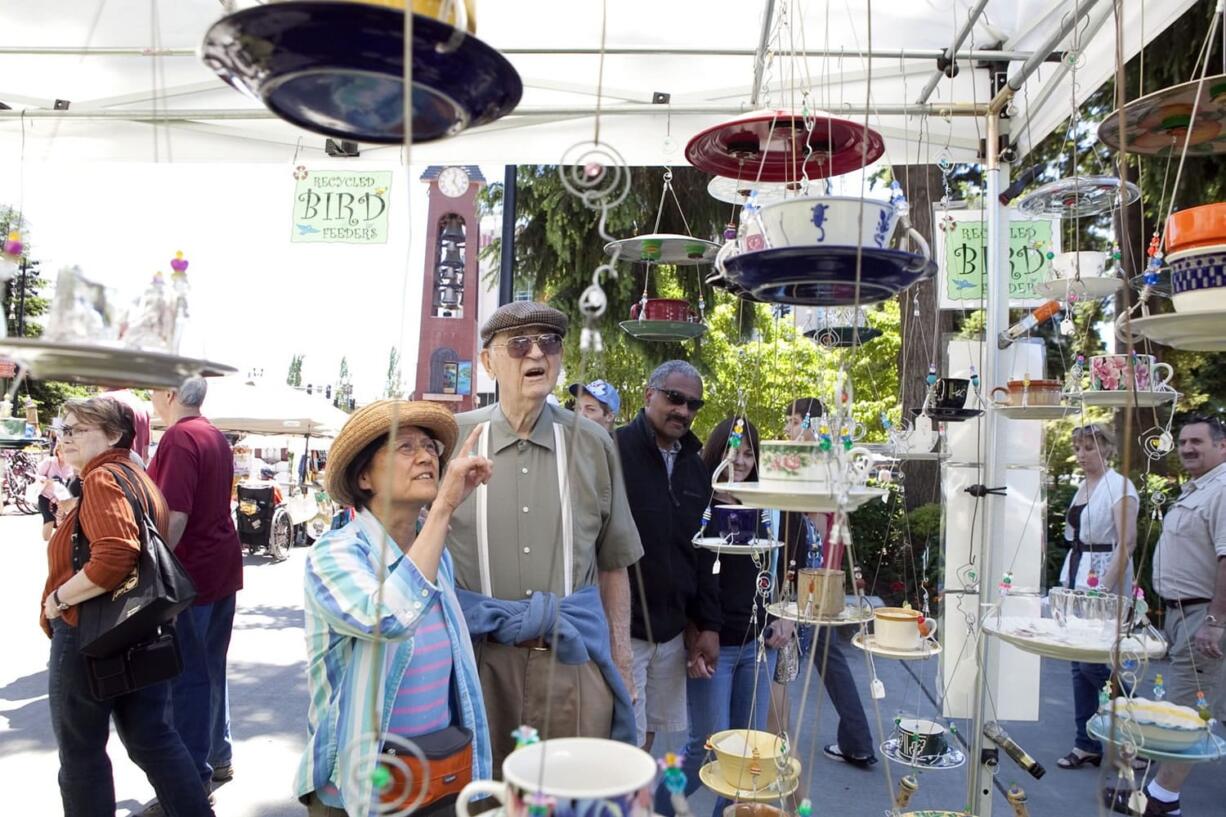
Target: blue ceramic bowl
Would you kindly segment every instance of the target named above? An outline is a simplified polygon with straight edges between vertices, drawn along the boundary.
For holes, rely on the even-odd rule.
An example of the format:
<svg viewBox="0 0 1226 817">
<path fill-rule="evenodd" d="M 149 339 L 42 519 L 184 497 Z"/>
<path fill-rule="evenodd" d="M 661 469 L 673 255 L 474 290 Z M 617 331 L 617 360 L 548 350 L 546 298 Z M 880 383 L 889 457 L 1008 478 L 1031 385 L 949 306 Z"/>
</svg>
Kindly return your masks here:
<svg viewBox="0 0 1226 817">
<path fill-rule="evenodd" d="M 721 538 L 728 539 L 735 544 L 748 544 L 756 535 L 761 512 L 757 509 L 733 505 L 720 505 L 713 508 L 712 521 L 712 527 Z"/>
<path fill-rule="evenodd" d="M 751 292 L 759 301 L 797 305 L 834 306 L 877 303 L 891 298 L 921 280 L 934 276 L 938 265 L 918 255 L 896 250 L 842 246 L 798 246 L 748 252 L 730 257 L 724 263 L 725 277 L 730 284 Z"/>
<path fill-rule="evenodd" d="M 304 129 L 323 135 L 373 143 L 398 144 L 404 140 L 403 103 L 403 11 L 357 3 L 312 1 L 282 2 L 253 7 L 224 17 L 208 30 L 202 48 L 202 61 L 236 89 L 259 100 L 280 117 Z M 470 126 L 486 124 L 510 112 L 522 97 L 522 83 L 514 68 L 503 56 L 471 35 L 462 35 L 451 49 L 454 27 L 417 14 L 413 19 L 412 138 L 416 144 L 452 136 Z"/>
<path fill-rule="evenodd" d="M 1221 309 L 1226 303 L 1226 253 L 1211 252 L 1202 254 L 1193 254 L 1169 262 L 1173 305 L 1177 311 L 1195 311 Z"/>
</svg>

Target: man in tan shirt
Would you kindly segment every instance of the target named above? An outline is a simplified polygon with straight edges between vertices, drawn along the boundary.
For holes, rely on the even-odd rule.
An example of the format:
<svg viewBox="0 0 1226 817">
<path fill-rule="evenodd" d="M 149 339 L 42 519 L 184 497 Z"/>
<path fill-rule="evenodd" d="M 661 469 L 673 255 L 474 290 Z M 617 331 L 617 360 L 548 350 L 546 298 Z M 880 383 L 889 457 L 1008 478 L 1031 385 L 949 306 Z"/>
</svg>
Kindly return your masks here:
<svg viewBox="0 0 1226 817">
<path fill-rule="evenodd" d="M 523 723 L 536 728 L 546 737 L 589 736 L 634 740 L 630 640 L 630 595 L 627 568 L 642 556 L 642 548 L 629 506 L 612 438 L 604 429 L 572 412 L 547 403 L 561 370 L 561 343 L 569 322 L 563 313 L 537 302 L 517 302 L 498 308 L 482 328 L 482 364 L 498 383 L 500 402 L 456 417 L 463 435 L 476 425 L 484 428 L 477 448 L 495 464 L 492 479 L 453 518 L 448 543 L 465 614 L 475 639 L 479 669 L 489 717 L 495 769 L 515 744 L 510 733 Z M 570 646 L 555 637 L 555 617 L 565 624 L 600 631 L 600 639 L 583 638 L 585 662 L 569 663 Z"/>
</svg>

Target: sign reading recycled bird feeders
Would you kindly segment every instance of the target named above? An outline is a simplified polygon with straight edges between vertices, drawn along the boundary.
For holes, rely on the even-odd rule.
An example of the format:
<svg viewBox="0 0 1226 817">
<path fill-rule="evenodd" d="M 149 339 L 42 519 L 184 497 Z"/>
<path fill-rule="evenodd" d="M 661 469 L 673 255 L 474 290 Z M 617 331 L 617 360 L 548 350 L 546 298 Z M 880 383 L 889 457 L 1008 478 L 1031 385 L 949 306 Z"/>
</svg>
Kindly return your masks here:
<svg viewBox="0 0 1226 817">
<path fill-rule="evenodd" d="M 943 309 L 980 309 L 987 296 L 987 218 L 982 209 L 945 209 L 935 204 L 933 222 L 936 226 L 934 256 L 939 265 L 938 280 L 939 306 Z M 1009 210 L 1010 237 L 1008 259 L 1009 306 L 1013 308 L 1038 306 L 1047 299 L 1035 292 L 1035 287 L 1048 279 L 1050 259 L 1061 252 L 1059 224 L 1053 219 L 1033 218 Z"/>
<path fill-rule="evenodd" d="M 294 171 L 295 186 L 291 235 L 291 243 L 331 243 L 376 244 L 386 243 L 388 236 L 388 213 L 390 206 L 391 171 L 318 171 L 299 166 Z"/>
</svg>

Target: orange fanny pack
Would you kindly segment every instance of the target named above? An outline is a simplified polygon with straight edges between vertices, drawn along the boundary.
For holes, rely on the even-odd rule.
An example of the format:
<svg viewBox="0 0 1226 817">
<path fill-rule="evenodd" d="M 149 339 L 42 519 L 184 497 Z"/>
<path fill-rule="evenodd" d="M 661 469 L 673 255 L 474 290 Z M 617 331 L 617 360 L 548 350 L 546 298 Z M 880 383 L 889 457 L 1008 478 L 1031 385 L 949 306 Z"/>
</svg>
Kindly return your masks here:
<svg viewBox="0 0 1226 817">
<path fill-rule="evenodd" d="M 405 739 L 409 743 L 415 744 L 426 759 L 429 768 L 423 769 L 421 759 L 414 753 L 404 751 L 403 747 L 396 744 L 386 744 L 383 748 L 383 757 L 391 759 L 379 761 L 388 774 L 379 788 L 379 798 L 382 803 L 403 808 L 418 802 L 418 809 L 440 804 L 447 797 L 453 801 L 472 778 L 472 732 L 463 726 L 450 726 L 442 730 Z"/>
</svg>

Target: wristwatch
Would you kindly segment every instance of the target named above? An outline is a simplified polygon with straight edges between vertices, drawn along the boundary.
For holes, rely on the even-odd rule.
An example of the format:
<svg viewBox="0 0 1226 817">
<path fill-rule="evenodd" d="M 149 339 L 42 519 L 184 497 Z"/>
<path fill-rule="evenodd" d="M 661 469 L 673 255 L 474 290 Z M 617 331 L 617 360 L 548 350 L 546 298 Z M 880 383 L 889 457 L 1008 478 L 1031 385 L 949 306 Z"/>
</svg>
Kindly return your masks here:
<svg viewBox="0 0 1226 817">
<path fill-rule="evenodd" d="M 52 599 L 58 610 L 62 612 L 67 610 L 72 605 L 62 602 L 59 596 L 57 587 L 52 594 Z"/>
</svg>

